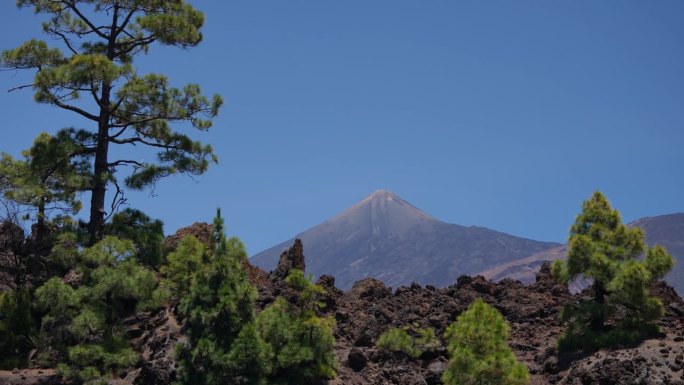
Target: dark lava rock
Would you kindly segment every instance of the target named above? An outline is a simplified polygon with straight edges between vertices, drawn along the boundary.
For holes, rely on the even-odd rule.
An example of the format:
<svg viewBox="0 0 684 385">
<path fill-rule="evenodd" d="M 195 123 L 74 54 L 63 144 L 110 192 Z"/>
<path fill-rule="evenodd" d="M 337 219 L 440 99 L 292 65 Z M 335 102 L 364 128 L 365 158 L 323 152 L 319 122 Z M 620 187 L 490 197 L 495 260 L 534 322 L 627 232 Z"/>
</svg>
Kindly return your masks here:
<svg viewBox="0 0 684 385">
<path fill-rule="evenodd" d="M 175 250 L 182 239 L 188 235 L 192 235 L 203 244 L 210 248 L 213 242 L 212 239 L 213 225 L 203 222 L 197 222 L 189 226 L 177 230 L 175 234 L 170 236 L 165 239 L 164 246 L 165 250 L 170 251 Z"/>
<path fill-rule="evenodd" d="M 305 260 L 303 252 L 303 245 L 301 239 L 296 239 L 292 247 L 281 254 L 278 264 L 275 270 L 270 273 L 269 277 L 271 280 L 280 281 L 284 280 L 289 274 L 292 269 L 297 269 L 305 271 Z"/>
<path fill-rule="evenodd" d="M 353 347 L 350 351 L 348 355 L 348 363 L 349 367 L 358 372 L 362 370 L 367 364 L 368 360 L 366 356 L 362 350 L 357 347 Z"/>
</svg>

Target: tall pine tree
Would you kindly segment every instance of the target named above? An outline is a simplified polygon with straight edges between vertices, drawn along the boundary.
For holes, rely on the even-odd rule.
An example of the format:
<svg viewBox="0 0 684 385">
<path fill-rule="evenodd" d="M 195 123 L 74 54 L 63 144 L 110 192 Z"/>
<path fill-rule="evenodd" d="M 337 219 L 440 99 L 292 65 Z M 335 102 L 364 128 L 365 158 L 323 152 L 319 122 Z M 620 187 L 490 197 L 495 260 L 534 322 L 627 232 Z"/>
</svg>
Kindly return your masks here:
<svg viewBox="0 0 684 385">
<path fill-rule="evenodd" d="M 72 112 L 90 122 L 89 130 L 95 141 L 83 150 L 93 158 L 92 166 L 89 232 L 92 244 L 103 237 L 107 209 L 105 205 L 108 185 L 113 185 L 115 189 L 109 211 L 114 211 L 122 199 L 123 187 L 116 176 L 117 170 L 127 165 L 133 170 L 125 179 L 125 186 L 138 190 L 151 185 L 161 178 L 175 173 L 202 174 L 216 158 L 211 147 L 193 140 L 186 134 L 172 130 L 171 123 L 184 122 L 201 131 L 208 130 L 223 101 L 218 95 L 208 98 L 202 95 L 199 86 L 191 84 L 181 88 L 171 87 L 167 78 L 159 74 L 139 75 L 133 64 L 134 56 L 148 52 L 154 43 L 185 48 L 196 46 L 202 39 L 203 14 L 182 0 L 18 0 L 17 5 L 48 16 L 48 21 L 43 23 L 43 31 L 51 38 L 61 43 L 61 48 L 50 48 L 46 42 L 34 39 L 13 50 L 3 51 L 0 64 L 3 68 L 36 71 L 33 82 L 15 88 L 33 87 L 35 100 Z M 135 145 L 157 150 L 156 161 L 146 161 L 134 156 L 114 159 L 112 146 L 122 146 L 121 154 L 130 154 Z"/>
</svg>

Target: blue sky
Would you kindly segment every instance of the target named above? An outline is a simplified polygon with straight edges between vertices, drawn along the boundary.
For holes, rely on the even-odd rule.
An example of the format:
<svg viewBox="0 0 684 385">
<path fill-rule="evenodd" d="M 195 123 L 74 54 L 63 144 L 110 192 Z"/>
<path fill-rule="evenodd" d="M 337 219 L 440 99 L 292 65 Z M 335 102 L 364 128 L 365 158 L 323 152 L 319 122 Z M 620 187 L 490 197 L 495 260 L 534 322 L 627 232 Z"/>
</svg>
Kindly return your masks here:
<svg viewBox="0 0 684 385">
<path fill-rule="evenodd" d="M 227 102 L 211 131 L 192 136 L 213 144 L 221 163 L 194 181 L 181 175 L 160 182 L 154 192 L 128 193 L 129 203 L 164 221 L 167 233 L 196 221 L 210 221 L 217 206 L 222 207 L 230 233 L 243 239 L 250 253 L 256 253 L 330 217 L 379 188 L 390 190 L 428 213 L 447 222 L 482 226 L 538 240 L 564 241 L 581 204 L 596 189 L 602 190 L 627 219 L 684 211 L 684 47 L 684 1 L 397 1 L 271 1 L 193 1 L 206 15 L 203 44 L 187 51 L 159 46 L 137 61 L 141 71 L 166 73 L 174 85 L 198 82 L 206 93 L 220 93 Z M 88 123 L 49 106 L 33 104 L 31 91 L 3 92 L 26 79 L 27 74 L 0 71 L 0 104 L 2 110 L 0 150 L 16 155 L 40 132 L 71 126 L 88 128 Z M 41 34 L 39 19 L 29 10 L 17 10 L 10 1 L 0 3 L 0 48 L 8 49 Z"/>
</svg>

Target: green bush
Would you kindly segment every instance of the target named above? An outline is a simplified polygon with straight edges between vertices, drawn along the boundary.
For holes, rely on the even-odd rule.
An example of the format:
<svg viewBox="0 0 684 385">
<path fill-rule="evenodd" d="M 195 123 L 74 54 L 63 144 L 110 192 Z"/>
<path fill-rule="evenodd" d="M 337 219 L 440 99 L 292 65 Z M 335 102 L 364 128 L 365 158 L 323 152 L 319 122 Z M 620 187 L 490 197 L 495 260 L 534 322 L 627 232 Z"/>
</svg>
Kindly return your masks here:
<svg viewBox="0 0 684 385">
<path fill-rule="evenodd" d="M 189 235 L 181 239 L 176 250 L 168 254 L 165 264 L 161 266 L 161 272 L 164 277 L 164 281 L 171 291 L 172 298 L 179 299 L 185 297 L 189 292 L 193 275 L 201 267 L 206 251 L 205 247 L 195 236 Z"/>
<path fill-rule="evenodd" d="M 158 268 L 163 261 L 163 244 L 164 240 L 163 225 L 160 220 L 153 220 L 141 211 L 134 209 L 128 208 L 113 216 L 112 221 L 105 226 L 105 234 L 118 237 L 118 238 L 131 240 L 134 244 L 137 250 L 136 254 L 138 262 L 144 265 L 154 268 Z"/>
<path fill-rule="evenodd" d="M 305 385 L 318 383 L 322 380 L 334 379 L 337 373 L 336 360 L 333 351 L 335 341 L 333 334 L 335 322 L 333 317 L 319 317 L 316 312 L 323 306 L 318 300 L 318 296 L 324 291 L 321 287 L 312 283 L 310 277 L 305 276 L 301 270 L 293 270 L 286 279 L 287 283 L 297 291 L 296 305 L 279 298 L 258 315 L 256 325 L 260 336 L 266 344 L 266 352 L 268 372 L 267 381 L 269 385 Z"/>
<path fill-rule="evenodd" d="M 523 385 L 529 383 L 529 375 L 526 367 L 517 361 L 515 356 L 507 343 L 510 329 L 505 320 L 497 310 L 488 305 L 481 299 L 478 299 L 447 329 L 445 337 L 448 341 L 447 348 L 450 358 L 442 378 L 445 385 L 477 384 L 498 385 Z"/>
<path fill-rule="evenodd" d="M 416 358 L 426 352 L 436 350 L 441 344 L 433 328 L 428 328 L 415 330 L 412 328 L 392 328 L 381 334 L 376 345 L 382 349 L 392 352 L 401 352 L 406 354 L 411 357 Z"/>
<path fill-rule="evenodd" d="M 66 378 L 81 383 L 100 383 L 136 364 L 139 359 L 138 354 L 132 350 L 122 320 L 136 312 L 155 309 L 164 303 L 164 292 L 158 286 L 156 275 L 150 270 L 137 263 L 137 249 L 130 240 L 122 240 L 108 236 L 93 246 L 82 250 L 74 248 L 75 269 L 81 277 L 80 285 L 75 290 L 61 279 L 53 278 L 36 290 L 35 308 L 44 314 L 41 327 L 41 335 L 51 337 L 53 347 L 59 350 L 64 362 L 60 366 L 60 372 Z"/>
<path fill-rule="evenodd" d="M 31 313 L 31 309 L 30 294 L 28 289 L 25 288 L 14 291 L 0 292 L 0 369 L 10 369 L 20 367 L 24 367 L 27 363 L 29 350 L 32 348 L 31 338 L 34 333 L 34 325 Z"/>
<path fill-rule="evenodd" d="M 376 345 L 385 350 L 392 352 L 401 352 L 415 358 L 420 356 L 421 352 L 416 346 L 414 337 L 409 334 L 406 330 L 399 328 L 392 328 L 381 334 Z"/>
</svg>

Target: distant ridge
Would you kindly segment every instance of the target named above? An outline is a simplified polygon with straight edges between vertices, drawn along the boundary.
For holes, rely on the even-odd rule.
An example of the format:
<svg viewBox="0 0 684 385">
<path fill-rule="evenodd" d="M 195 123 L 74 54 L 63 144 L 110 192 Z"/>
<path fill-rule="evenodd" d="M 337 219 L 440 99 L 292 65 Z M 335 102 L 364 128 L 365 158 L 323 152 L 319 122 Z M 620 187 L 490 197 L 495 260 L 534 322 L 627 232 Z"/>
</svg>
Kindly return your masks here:
<svg viewBox="0 0 684 385">
<path fill-rule="evenodd" d="M 558 245 L 557 243 L 541 242 L 518 237 L 481 227 L 468 227 L 442 222 L 425 213 L 390 191 L 378 190 L 338 215 L 254 256 L 249 260 L 255 265 L 268 270 L 275 268 L 280 253 L 292 245 L 295 238 L 302 239 L 307 262 L 307 270 L 316 276 L 330 274 L 335 276 L 337 287 L 349 289 L 355 281 L 367 277 L 377 278 L 394 287 L 414 282 L 442 287 L 454 283 L 460 275 L 475 273 L 491 267 L 527 256 Z"/>
<path fill-rule="evenodd" d="M 627 224 L 631 227 L 642 227 L 646 236 L 646 241 L 649 246 L 660 245 L 665 246 L 675 259 L 675 265 L 673 269 L 666 277 L 666 281 L 676 289 L 680 295 L 684 295 L 684 212 L 665 215 L 642 218 Z M 566 258 L 567 246 L 563 245 L 520 259 L 508 262 L 480 272 L 484 277 L 497 281 L 507 278 L 519 280 L 527 284 L 534 283 L 536 273 L 543 262 Z"/>
</svg>

